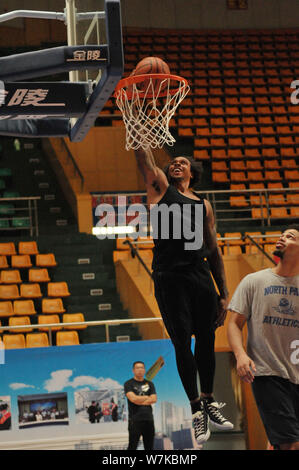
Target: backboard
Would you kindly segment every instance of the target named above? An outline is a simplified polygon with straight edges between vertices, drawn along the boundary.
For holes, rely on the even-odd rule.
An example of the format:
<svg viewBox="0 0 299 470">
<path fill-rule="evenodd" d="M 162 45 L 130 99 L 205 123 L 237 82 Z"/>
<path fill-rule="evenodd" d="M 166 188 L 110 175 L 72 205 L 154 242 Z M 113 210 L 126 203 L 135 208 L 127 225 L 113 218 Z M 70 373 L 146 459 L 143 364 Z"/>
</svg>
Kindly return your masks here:
<svg viewBox="0 0 299 470">
<path fill-rule="evenodd" d="M 61 20 L 67 25 L 67 45 L 18 54 L 0 58 L 0 98 L 0 135 L 12 135 L 28 137 L 59 136 L 68 135 L 71 141 L 79 141 L 83 140 L 115 88 L 123 73 L 123 57 L 120 0 L 65 0 L 65 8 L 63 12 L 53 12 L 22 10 L 9 12 L 0 16 L 0 23 L 16 17 L 25 17 Z M 69 81 L 58 82 L 22 81 L 50 76 L 69 71 Z"/>
</svg>

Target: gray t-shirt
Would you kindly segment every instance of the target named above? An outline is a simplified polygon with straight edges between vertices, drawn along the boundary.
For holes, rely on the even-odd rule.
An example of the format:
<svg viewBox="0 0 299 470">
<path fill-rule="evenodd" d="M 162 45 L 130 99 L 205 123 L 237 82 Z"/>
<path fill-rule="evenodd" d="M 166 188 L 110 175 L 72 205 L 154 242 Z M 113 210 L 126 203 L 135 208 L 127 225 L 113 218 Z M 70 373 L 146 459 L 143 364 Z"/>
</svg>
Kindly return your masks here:
<svg viewBox="0 0 299 470">
<path fill-rule="evenodd" d="M 269 268 L 245 276 L 238 286 L 229 304 L 228 309 L 246 316 L 248 329 L 247 346 L 247 352 L 250 358 L 256 363 L 256 375 L 276 375 L 289 380 L 293 383 L 299 384 L 299 275 L 292 277 L 283 277 L 276 274 Z"/>
</svg>

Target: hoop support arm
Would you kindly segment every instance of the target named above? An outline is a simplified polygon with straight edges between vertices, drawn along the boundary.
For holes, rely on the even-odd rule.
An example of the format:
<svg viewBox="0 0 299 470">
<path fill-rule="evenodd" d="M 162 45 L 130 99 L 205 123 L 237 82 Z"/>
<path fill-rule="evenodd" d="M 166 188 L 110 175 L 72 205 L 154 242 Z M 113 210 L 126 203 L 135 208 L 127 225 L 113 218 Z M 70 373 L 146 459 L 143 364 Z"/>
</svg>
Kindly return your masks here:
<svg viewBox="0 0 299 470">
<path fill-rule="evenodd" d="M 75 70 L 97 69 L 106 67 L 109 63 L 109 53 L 107 45 L 82 45 L 77 46 L 63 46 L 37 51 L 28 52 L 4 57 L 0 57 L 0 80 L 5 81 L 16 81 L 55 74 Z"/>
</svg>

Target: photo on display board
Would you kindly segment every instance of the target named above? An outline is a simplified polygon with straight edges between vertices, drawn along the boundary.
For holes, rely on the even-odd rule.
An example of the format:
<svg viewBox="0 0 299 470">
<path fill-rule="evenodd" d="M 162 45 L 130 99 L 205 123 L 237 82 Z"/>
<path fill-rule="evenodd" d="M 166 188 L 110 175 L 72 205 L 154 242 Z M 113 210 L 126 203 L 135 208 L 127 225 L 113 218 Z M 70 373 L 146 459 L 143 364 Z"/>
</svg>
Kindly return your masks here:
<svg viewBox="0 0 299 470">
<path fill-rule="evenodd" d="M 19 422 L 19 428 L 22 429 L 30 428 L 38 426 L 63 425 L 69 425 L 67 398 L 67 393 L 53 393 L 51 394 L 27 395 L 18 396 Z"/>
<path fill-rule="evenodd" d="M 112 389 L 92 390 L 81 390 L 74 393 L 74 397 L 76 418 L 76 424 L 84 423 L 89 424 L 118 422 L 127 420 L 127 415 L 126 402 L 123 388 L 110 388 Z"/>
<path fill-rule="evenodd" d="M 0 431 L 5 430 L 7 430 L 6 431 L 11 429 L 11 404 L 10 397 L 8 396 L 0 396 Z"/>
</svg>

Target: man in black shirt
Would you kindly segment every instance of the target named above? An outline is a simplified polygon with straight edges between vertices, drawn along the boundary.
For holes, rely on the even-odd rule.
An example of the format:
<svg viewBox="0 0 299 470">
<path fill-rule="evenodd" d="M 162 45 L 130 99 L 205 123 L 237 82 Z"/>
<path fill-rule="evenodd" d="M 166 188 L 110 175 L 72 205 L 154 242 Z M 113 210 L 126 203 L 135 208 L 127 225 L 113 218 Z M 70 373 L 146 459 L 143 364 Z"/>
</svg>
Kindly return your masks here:
<svg viewBox="0 0 299 470">
<path fill-rule="evenodd" d="M 213 394 L 213 386 L 215 370 L 215 329 L 223 324 L 226 317 L 228 297 L 223 260 L 217 244 L 217 235 L 212 207 L 208 200 L 200 198 L 192 189 L 199 182 L 201 170 L 199 162 L 194 161 L 192 157 L 179 156 L 174 158 L 164 171 L 157 167 L 150 147 L 146 149 L 139 148 L 135 153 L 138 167 L 144 178 L 147 192 L 147 203 L 150 210 L 153 229 L 154 248 L 153 253 L 153 276 L 156 298 L 164 323 L 175 349 L 177 366 L 181 381 L 191 405 L 192 421 L 196 440 L 200 445 L 210 437 L 209 421 L 221 430 L 232 429 L 233 425 L 219 411 L 224 405 L 216 401 Z M 202 235 L 202 242 L 188 247 L 190 227 L 195 240 Z M 191 338 L 194 333 L 195 339 L 195 352 L 191 351 Z M 211 276 L 211 272 L 218 287 L 218 296 Z M 200 393 L 197 384 L 197 372 L 200 380 Z M 169 228 L 168 234 L 163 225 Z M 152 214 L 161 216 L 153 218 Z"/>
<path fill-rule="evenodd" d="M 152 404 L 156 403 L 157 399 L 155 388 L 153 382 L 144 379 L 145 371 L 145 364 L 141 361 L 136 361 L 133 365 L 133 378 L 125 382 L 124 389 L 128 400 L 129 420 L 128 424 L 129 440 L 128 450 L 136 450 L 140 437 L 142 436 L 145 450 L 152 450 L 153 448 L 155 429 L 152 408 Z"/>
</svg>

